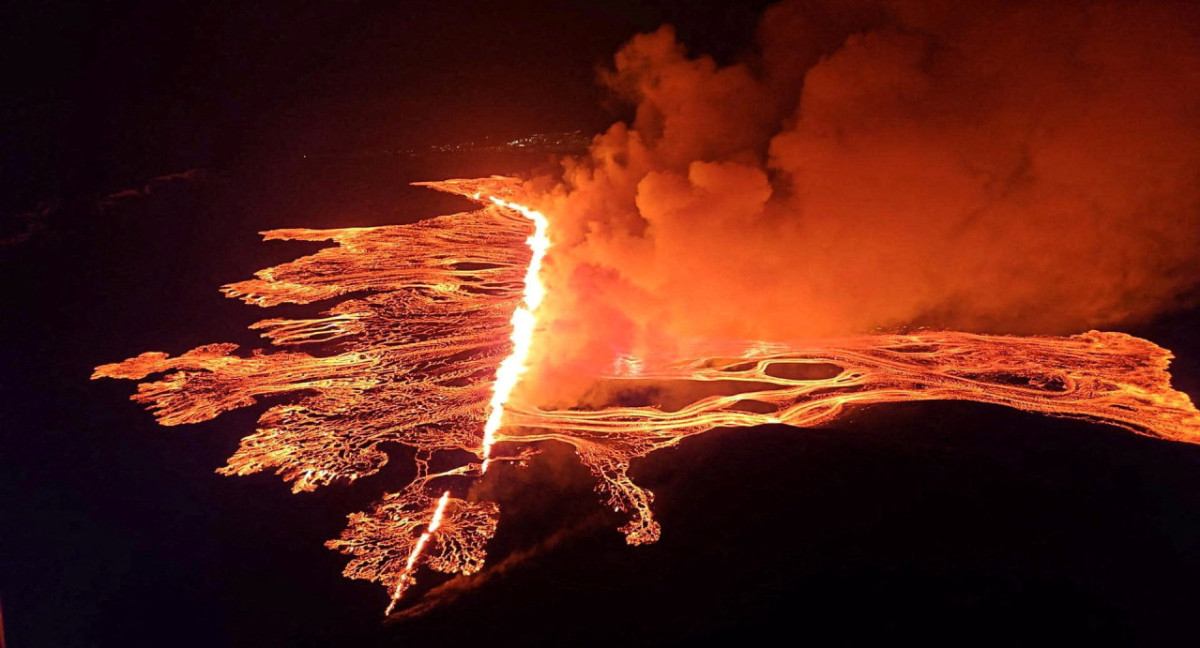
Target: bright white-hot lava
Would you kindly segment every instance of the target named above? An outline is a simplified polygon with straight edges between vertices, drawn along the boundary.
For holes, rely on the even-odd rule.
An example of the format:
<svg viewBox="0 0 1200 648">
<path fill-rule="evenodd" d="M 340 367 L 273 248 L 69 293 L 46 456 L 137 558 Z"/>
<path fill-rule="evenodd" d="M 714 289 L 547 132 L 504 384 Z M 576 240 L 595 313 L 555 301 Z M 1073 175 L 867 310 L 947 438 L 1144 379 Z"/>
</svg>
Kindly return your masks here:
<svg viewBox="0 0 1200 648">
<path fill-rule="evenodd" d="M 411 574 L 416 562 L 432 535 L 439 528 L 451 491 L 445 491 L 439 500 L 427 528 L 421 535 L 409 555 L 403 572 L 392 594 L 391 600 L 385 611 L 385 615 L 390 614 L 403 593 L 406 586 L 412 581 Z"/>
<path fill-rule="evenodd" d="M 483 462 L 480 470 L 486 474 L 490 461 L 491 449 L 503 420 L 504 406 L 526 368 L 536 320 L 536 311 L 544 296 L 546 290 L 539 277 L 543 259 L 550 244 L 547 232 L 549 225 L 547 218 L 541 213 L 524 206 L 495 197 L 488 197 L 492 203 L 518 212 L 533 222 L 536 231 L 525 241 L 533 252 L 524 279 L 524 289 L 522 303 L 514 311 L 511 321 L 513 329 L 511 339 L 513 346 L 512 352 L 498 367 L 482 443 Z M 480 193 L 473 196 L 479 200 Z"/>
<path fill-rule="evenodd" d="M 660 536 L 651 494 L 629 476 L 632 461 L 711 429 L 782 423 L 800 428 L 826 424 L 849 407 L 917 399 L 973 401 L 1121 426 L 1149 436 L 1200 444 L 1200 414 L 1187 395 L 1170 388 L 1169 351 L 1130 335 L 1094 331 L 1070 337 L 1013 337 L 942 331 L 823 340 L 818 346 L 787 342 L 706 340 L 693 358 L 621 356 L 599 379 L 630 385 L 720 383 L 727 392 L 702 395 L 676 409 L 655 405 L 545 410 L 514 391 L 528 367 L 545 288 L 539 276 L 550 242 L 546 215 L 498 196 L 513 197 L 514 183 L 507 178 L 425 183 L 484 203 L 483 209 L 396 226 L 326 230 L 286 229 L 266 233 L 267 238 L 335 242 L 332 246 L 225 288 L 226 293 L 258 306 L 342 299 L 313 319 L 266 319 L 254 325 L 277 351 L 239 353 L 235 344 L 209 344 L 175 357 L 155 351 L 97 368 L 94 376 L 144 380 L 133 399 L 150 407 L 163 425 L 200 422 L 268 397 L 275 400 L 220 473 L 242 475 L 272 469 L 299 492 L 337 483 L 346 484 L 380 472 L 394 444 L 412 449 L 417 474 L 405 488 L 385 494 L 366 511 L 351 514 L 345 531 L 326 545 L 350 556 L 344 575 L 381 583 L 390 595 L 389 614 L 423 567 L 447 574 L 471 575 L 482 568 L 499 519 L 499 504 L 476 496 L 456 497 L 440 480 L 480 476 L 494 460 L 493 444 L 506 441 L 524 450 L 544 440 L 566 443 L 595 478 L 609 506 L 630 516 L 623 530 L 630 544 L 652 543 Z M 438 473 L 430 470 L 430 462 L 467 450 L 479 458 Z"/>
</svg>

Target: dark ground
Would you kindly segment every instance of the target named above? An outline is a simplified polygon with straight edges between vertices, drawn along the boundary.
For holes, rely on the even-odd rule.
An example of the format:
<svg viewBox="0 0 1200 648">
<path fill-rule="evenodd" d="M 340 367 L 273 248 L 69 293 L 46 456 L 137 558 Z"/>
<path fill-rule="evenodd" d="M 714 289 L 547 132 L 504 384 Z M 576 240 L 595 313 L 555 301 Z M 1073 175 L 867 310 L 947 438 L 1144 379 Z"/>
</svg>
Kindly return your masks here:
<svg viewBox="0 0 1200 648">
<path fill-rule="evenodd" d="M 560 3 L 458 4 L 314 3 L 292 13 L 277 5 L 56 3 L 5 6 L 7 78 L 0 157 L 0 341 L 0 602 L 11 648 L 148 645 L 201 646 L 692 645 L 706 640 L 754 645 L 779 632 L 790 641 L 822 645 L 908 638 L 957 645 L 1075 643 L 1194 646 L 1192 617 L 1200 600 L 1200 448 L 1137 437 L 1121 430 L 969 404 L 940 403 L 882 406 L 856 411 L 826 429 L 718 430 L 635 465 L 637 480 L 655 491 L 664 538 L 652 547 L 628 548 L 569 456 L 553 449 L 527 472 L 496 471 L 504 513 L 491 564 L 568 529 L 554 545 L 506 570 L 485 571 L 477 586 L 421 619 L 384 625 L 382 587 L 340 578 L 344 557 L 322 547 L 354 512 L 403 478 L 395 472 L 297 497 L 270 474 L 232 479 L 213 474 L 250 430 L 262 406 L 194 426 L 164 429 L 128 400 L 132 383 L 88 380 L 92 367 L 150 350 L 178 352 L 214 341 L 255 342 L 245 326 L 268 313 L 221 297 L 216 287 L 313 249 L 301 243 L 260 243 L 255 231 L 282 226 L 332 227 L 394 223 L 464 208 L 457 200 L 405 186 L 410 181 L 518 170 L 543 162 L 543 157 L 365 155 L 383 149 L 602 126 L 610 120 L 589 71 L 631 34 L 670 19 L 697 49 L 727 54 L 743 47 L 757 9 L 741 5 L 698 11 L 689 3 L 626 3 L 604 10 Z M 1200 313 L 1191 311 L 1133 331 L 1177 352 L 1176 385 L 1200 397 Z M 145 194 L 102 203 L 105 196 L 195 167 L 192 179 L 153 182 Z"/>
<path fill-rule="evenodd" d="M 713 432 L 653 456 L 634 468 L 640 482 L 654 490 L 665 535 L 659 544 L 632 549 L 615 530 L 620 519 L 602 512 L 588 477 L 564 451 L 553 449 L 528 471 L 497 471 L 504 514 L 492 561 L 573 528 L 539 555 L 506 569 L 423 618 L 399 624 L 382 624 L 383 589 L 339 577 L 344 558 L 321 547 L 343 527 L 345 516 L 404 480 L 397 472 L 296 497 L 274 476 L 227 479 L 212 473 L 252 428 L 259 407 L 195 426 L 163 429 L 128 399 L 132 383 L 87 380 L 93 366 L 153 349 L 177 353 L 205 342 L 255 340 L 243 327 L 266 313 L 221 297 L 215 287 L 309 249 L 294 243 L 259 243 L 254 231 L 284 225 L 327 227 L 397 221 L 459 209 L 457 200 L 405 186 L 411 179 L 510 170 L 535 159 L 458 156 L 416 160 L 300 160 L 251 171 L 210 172 L 198 180 L 155 183 L 149 195 L 100 210 L 83 201 L 63 207 L 27 242 L 0 249 L 0 272 L 14 280 L 5 292 L 0 409 L 2 428 L 0 591 L 11 646 L 224 645 L 561 645 L 656 645 L 766 637 L 776 631 L 822 644 L 906 637 L 961 643 L 1043 643 L 1051 639 L 1161 645 L 1186 643 L 1200 569 L 1200 448 L 1142 438 L 1117 429 L 970 404 L 946 403 L 879 406 L 857 411 L 825 429 L 762 428 Z M 1139 332 L 1178 352 L 1177 383 L 1195 395 L 1200 370 L 1194 313 Z"/>
</svg>

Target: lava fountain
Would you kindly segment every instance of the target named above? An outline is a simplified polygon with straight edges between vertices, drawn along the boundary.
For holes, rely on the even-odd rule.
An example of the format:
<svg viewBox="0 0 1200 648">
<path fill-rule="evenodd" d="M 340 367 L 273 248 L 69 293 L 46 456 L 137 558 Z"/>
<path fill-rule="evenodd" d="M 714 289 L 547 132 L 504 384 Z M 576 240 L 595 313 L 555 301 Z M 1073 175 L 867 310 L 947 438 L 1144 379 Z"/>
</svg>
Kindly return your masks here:
<svg viewBox="0 0 1200 648">
<path fill-rule="evenodd" d="M 415 478 L 401 490 L 384 494 L 368 511 L 350 514 L 347 529 L 326 545 L 350 556 L 345 576 L 378 582 L 390 592 L 389 614 L 422 567 L 449 574 L 471 574 L 482 568 L 500 516 L 498 504 L 455 496 L 454 479 L 479 478 L 494 461 L 522 463 L 541 441 L 569 443 L 607 496 L 607 505 L 630 516 L 623 530 L 630 545 L 654 542 L 660 535 L 651 495 L 628 476 L 631 461 L 710 429 L 779 423 L 806 428 L 831 421 L 849 406 L 915 400 L 964 400 L 1116 425 L 1146 436 L 1200 443 L 1200 415 L 1188 397 L 1170 387 L 1169 351 L 1131 335 L 1094 331 L 1070 337 L 1014 337 L 938 331 L 829 340 L 817 345 L 767 341 L 707 343 L 702 358 L 621 358 L 606 381 L 719 383 L 727 393 L 700 397 L 680 408 L 615 406 L 592 410 L 548 410 L 520 400 L 515 389 L 527 368 L 544 291 L 538 272 L 551 247 L 553 219 L 514 201 L 516 182 L 506 178 L 422 183 L 478 201 L 481 209 L 398 226 L 326 230 L 288 229 L 265 232 L 266 239 L 332 241 L 335 246 L 257 273 L 255 278 L 223 287 L 225 294 L 262 307 L 342 299 L 312 319 L 265 319 L 253 325 L 277 350 L 238 354 L 235 344 L 207 344 L 175 357 L 155 351 L 97 368 L 92 376 L 143 380 L 132 399 L 150 408 L 163 426 L 199 422 L 269 397 L 275 401 L 219 473 L 238 476 L 271 469 L 299 492 L 373 475 L 390 459 L 380 446 L 391 442 L 414 449 Z M 475 457 L 448 470 L 430 472 L 435 454 Z M 498 443 L 515 449 L 512 454 L 497 453 Z"/>
</svg>

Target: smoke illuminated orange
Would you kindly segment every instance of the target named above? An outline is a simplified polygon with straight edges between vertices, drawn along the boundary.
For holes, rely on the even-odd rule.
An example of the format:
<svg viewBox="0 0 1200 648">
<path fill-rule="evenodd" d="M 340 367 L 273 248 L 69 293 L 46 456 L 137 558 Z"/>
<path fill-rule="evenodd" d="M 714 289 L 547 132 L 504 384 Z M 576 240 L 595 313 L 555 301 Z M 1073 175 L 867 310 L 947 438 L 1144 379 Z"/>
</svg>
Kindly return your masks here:
<svg viewBox="0 0 1200 648">
<path fill-rule="evenodd" d="M 493 394 L 484 428 L 481 472 L 486 472 L 489 465 L 491 449 L 497 432 L 501 427 L 504 408 L 513 389 L 526 369 L 536 319 L 535 314 L 546 292 L 539 277 L 542 261 L 550 244 L 547 234 L 549 223 L 543 214 L 520 205 L 491 196 L 490 201 L 496 205 L 518 212 L 534 223 L 535 231 L 526 241 L 532 251 L 532 255 L 524 277 L 522 302 L 514 310 L 511 322 L 513 327 L 512 340 L 513 350 L 497 369 Z M 476 193 L 472 196 L 478 200 L 481 194 Z"/>
<path fill-rule="evenodd" d="M 350 515 L 347 530 L 327 545 L 351 556 L 344 575 L 378 582 L 390 591 L 389 614 L 422 566 L 445 573 L 471 574 L 482 567 L 500 515 L 497 504 L 455 496 L 456 479 L 481 476 L 494 461 L 521 461 L 530 450 L 512 456 L 496 455 L 496 443 L 524 449 L 544 440 L 569 443 L 608 496 L 608 505 L 631 516 L 623 530 L 631 545 L 655 541 L 661 532 L 652 512 L 653 496 L 627 476 L 631 461 L 712 428 L 783 424 L 806 428 L 833 420 L 848 406 L 915 400 L 967 400 L 1121 426 L 1140 434 L 1193 443 L 1200 442 L 1200 414 L 1186 395 L 1171 388 L 1167 368 L 1172 354 L 1150 342 L 1120 333 L 1090 332 L 1070 337 L 1012 337 L 951 332 L 866 336 L 810 343 L 704 341 L 700 358 L 619 357 L 610 375 L 596 377 L 614 388 L 677 385 L 707 393 L 672 408 L 663 404 L 550 411 L 519 400 L 515 388 L 529 365 L 538 309 L 546 292 L 538 273 L 551 247 L 552 222 L 545 215 L 514 202 L 515 182 L 502 178 L 426 183 L 430 187 L 477 199 L 482 209 L 407 225 L 321 231 L 297 229 L 267 231 L 266 239 L 332 241 L 337 245 L 258 273 L 257 278 L 224 287 L 227 294 L 260 306 L 344 299 L 314 319 L 266 319 L 254 325 L 279 351 L 236 355 L 236 344 L 208 344 L 173 358 L 164 353 L 149 353 L 95 369 L 94 378 L 158 379 L 140 384 L 133 399 L 150 407 L 163 425 L 199 422 L 267 397 L 278 398 L 220 473 L 243 475 L 271 468 L 299 492 L 374 475 L 389 459 L 379 446 L 394 442 L 415 450 L 416 477 L 400 491 L 386 494 L 369 511 Z M 435 453 L 465 451 L 479 459 L 442 472 L 428 472 Z"/>
</svg>

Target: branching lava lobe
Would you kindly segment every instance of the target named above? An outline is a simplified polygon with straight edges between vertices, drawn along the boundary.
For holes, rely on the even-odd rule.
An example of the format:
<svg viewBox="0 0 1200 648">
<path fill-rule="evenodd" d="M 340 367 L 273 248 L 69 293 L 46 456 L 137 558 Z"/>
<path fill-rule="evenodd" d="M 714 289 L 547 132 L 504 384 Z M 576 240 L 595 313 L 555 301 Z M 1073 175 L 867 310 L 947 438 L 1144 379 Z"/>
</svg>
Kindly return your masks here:
<svg viewBox="0 0 1200 648">
<path fill-rule="evenodd" d="M 390 591 L 389 614 L 423 565 L 450 575 L 479 571 L 499 518 L 499 506 L 454 496 L 454 478 L 479 477 L 493 460 L 496 442 L 525 446 L 551 440 L 570 444 L 598 481 L 610 506 L 631 516 L 623 530 L 631 545 L 655 541 L 661 532 L 652 512 L 653 495 L 629 479 L 630 461 L 713 428 L 780 424 L 806 427 L 826 423 L 851 405 L 917 400 L 966 400 L 1118 425 L 1140 434 L 1190 443 L 1200 442 L 1200 415 L 1187 395 L 1170 388 L 1169 352 L 1147 341 L 1120 333 L 1091 332 L 1070 337 L 1012 337 L 943 332 L 846 338 L 814 344 L 700 341 L 693 359 L 622 356 L 605 380 L 733 384 L 733 393 L 702 396 L 678 409 L 650 406 L 550 411 L 514 399 L 514 388 L 526 369 L 543 294 L 539 268 L 551 245 L 551 219 L 516 202 L 513 180 L 492 178 L 425 184 L 476 199 L 481 209 L 409 225 L 320 231 L 295 229 L 267 231 L 266 239 L 331 240 L 336 246 L 257 273 L 256 278 L 224 287 L 226 294 L 260 306 L 343 298 L 341 302 L 312 319 L 266 319 L 254 325 L 277 351 L 239 355 L 235 344 L 210 344 L 175 357 L 156 351 L 97 368 L 92 376 L 143 380 L 132 399 L 149 407 L 163 425 L 200 422 L 267 397 L 276 400 L 220 473 L 242 475 L 271 469 L 299 492 L 373 475 L 389 460 L 381 446 L 390 442 L 415 449 L 416 478 L 401 490 L 386 494 L 369 511 L 350 514 L 348 528 L 327 546 L 351 556 L 345 576 L 379 582 Z M 465 451 L 479 459 L 440 473 L 429 473 L 430 458 L 441 451 Z"/>
</svg>

